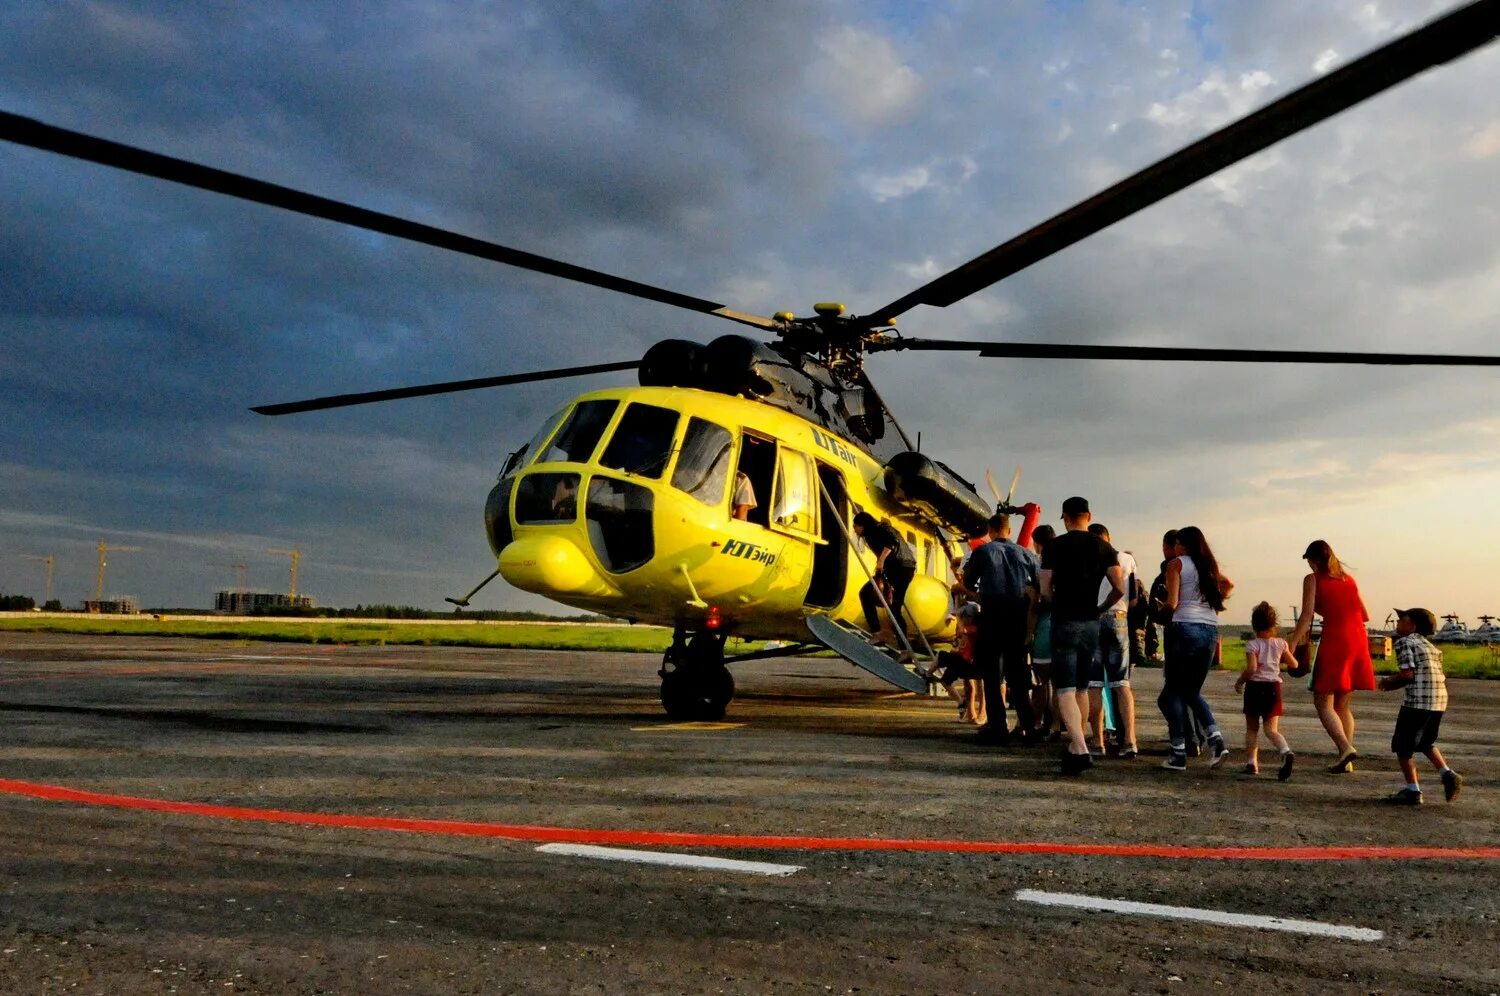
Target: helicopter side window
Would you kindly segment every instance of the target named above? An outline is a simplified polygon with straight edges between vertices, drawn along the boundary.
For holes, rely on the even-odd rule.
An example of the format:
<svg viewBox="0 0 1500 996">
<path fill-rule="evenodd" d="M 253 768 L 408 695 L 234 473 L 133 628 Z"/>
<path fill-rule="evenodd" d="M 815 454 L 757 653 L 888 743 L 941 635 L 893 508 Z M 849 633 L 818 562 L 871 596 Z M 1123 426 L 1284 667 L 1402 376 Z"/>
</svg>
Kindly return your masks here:
<svg viewBox="0 0 1500 996">
<path fill-rule="evenodd" d="M 773 502 L 772 524 L 781 528 L 807 532 L 816 532 L 817 519 L 810 461 L 806 455 L 787 449 L 782 449 L 780 453 L 780 472 L 777 478 Z"/>
<path fill-rule="evenodd" d="M 726 429 L 693 416 L 689 421 L 671 483 L 675 487 L 687 493 L 706 505 L 716 506 L 723 500 L 732 444 L 732 436 Z"/>
<path fill-rule="evenodd" d="M 584 401 L 577 405 L 563 427 L 539 458 L 537 462 L 587 462 L 592 456 L 618 405 L 617 401 L 609 400 Z"/>
<path fill-rule="evenodd" d="M 633 403 L 627 407 L 602 455 L 600 462 L 603 466 L 648 478 L 660 478 L 672 453 L 672 444 L 679 418 L 679 412 L 652 405 Z"/>
</svg>

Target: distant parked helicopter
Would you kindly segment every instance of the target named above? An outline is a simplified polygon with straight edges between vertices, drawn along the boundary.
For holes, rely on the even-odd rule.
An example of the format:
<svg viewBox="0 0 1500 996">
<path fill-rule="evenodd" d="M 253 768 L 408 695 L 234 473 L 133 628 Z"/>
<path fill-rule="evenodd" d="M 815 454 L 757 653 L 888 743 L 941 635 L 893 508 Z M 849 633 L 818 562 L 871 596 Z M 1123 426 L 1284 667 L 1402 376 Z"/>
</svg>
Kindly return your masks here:
<svg viewBox="0 0 1500 996">
<path fill-rule="evenodd" d="M 736 322 L 773 338 L 724 335 L 705 345 L 679 340 L 659 341 L 641 358 L 257 406 L 254 412 L 277 415 L 636 368 L 640 385 L 592 392 L 562 403 L 531 440 L 507 459 L 485 506 L 485 526 L 498 569 L 510 583 L 574 607 L 674 627 L 661 672 L 663 707 L 675 718 L 718 718 L 733 696 L 732 661 L 826 647 L 903 688 L 926 689 L 924 678 L 866 642 L 858 592 L 873 579 L 874 557 L 853 537 L 852 518 L 861 509 L 887 521 L 914 549 L 919 572 L 906 596 L 906 620 L 896 627 L 905 648 L 950 640 L 949 565 L 965 538 L 980 535 L 993 508 L 970 482 L 919 450 L 887 408 L 863 368 L 866 354 L 896 350 L 961 351 L 985 357 L 1345 364 L 1500 365 L 1498 357 L 987 342 L 906 338 L 895 329 L 896 318 L 917 305 L 950 306 L 1202 179 L 1415 75 L 1488 43 L 1500 33 L 1500 0 L 1478 0 L 1453 11 L 1236 121 L 888 304 L 855 316 L 834 302 L 815 305 L 811 316 L 748 314 L 725 305 L 1 112 L 2 139 L 548 274 Z M 729 634 L 792 641 L 790 646 L 726 659 L 725 640 Z M 740 518 L 734 495 L 746 485 L 755 504 Z"/>
</svg>

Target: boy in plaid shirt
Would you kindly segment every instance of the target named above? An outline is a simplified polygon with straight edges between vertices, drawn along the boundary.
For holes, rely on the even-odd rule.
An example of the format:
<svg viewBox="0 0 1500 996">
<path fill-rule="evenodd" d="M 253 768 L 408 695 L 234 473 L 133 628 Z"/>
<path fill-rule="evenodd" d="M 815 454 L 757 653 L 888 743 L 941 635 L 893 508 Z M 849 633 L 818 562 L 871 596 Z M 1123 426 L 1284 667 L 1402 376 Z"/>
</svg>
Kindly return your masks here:
<svg viewBox="0 0 1500 996">
<path fill-rule="evenodd" d="M 1391 745 L 1407 784 L 1385 800 L 1390 803 L 1400 805 L 1421 805 L 1422 796 L 1413 754 L 1424 753 L 1438 770 L 1447 801 L 1451 802 L 1459 793 L 1464 780 L 1447 765 L 1435 743 L 1448 699 L 1445 677 L 1442 665 L 1443 653 L 1428 639 L 1435 631 L 1436 616 L 1424 608 L 1396 610 L 1398 639 L 1394 645 L 1400 674 L 1384 677 L 1379 684 L 1383 691 L 1406 687 L 1406 698 L 1399 712 Z"/>
</svg>

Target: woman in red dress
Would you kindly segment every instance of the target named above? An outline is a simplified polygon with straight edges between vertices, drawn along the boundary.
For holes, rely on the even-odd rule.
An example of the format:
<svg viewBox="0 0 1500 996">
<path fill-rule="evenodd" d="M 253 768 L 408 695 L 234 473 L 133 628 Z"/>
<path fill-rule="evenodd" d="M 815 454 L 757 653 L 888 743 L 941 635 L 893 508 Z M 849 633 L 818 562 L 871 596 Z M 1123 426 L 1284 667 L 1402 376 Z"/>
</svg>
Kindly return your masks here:
<svg viewBox="0 0 1500 996">
<path fill-rule="evenodd" d="M 1339 760 L 1327 770 L 1334 774 L 1351 772 L 1357 753 L 1353 745 L 1355 723 L 1350 703 L 1351 691 L 1376 688 L 1365 625 L 1370 618 L 1353 577 L 1346 572 L 1328 543 L 1320 539 L 1310 544 L 1303 555 L 1313 571 L 1304 578 L 1301 611 L 1290 642 L 1294 647 L 1309 638 L 1314 613 L 1323 617 L 1322 633 L 1315 660 L 1311 685 L 1318 717 L 1339 751 Z"/>
</svg>

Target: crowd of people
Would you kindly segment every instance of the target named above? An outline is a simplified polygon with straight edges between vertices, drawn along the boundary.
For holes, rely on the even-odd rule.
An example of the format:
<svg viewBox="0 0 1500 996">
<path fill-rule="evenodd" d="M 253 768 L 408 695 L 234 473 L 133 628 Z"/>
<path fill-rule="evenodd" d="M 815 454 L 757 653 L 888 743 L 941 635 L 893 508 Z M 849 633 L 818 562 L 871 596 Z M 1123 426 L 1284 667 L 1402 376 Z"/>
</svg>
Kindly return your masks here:
<svg viewBox="0 0 1500 996">
<path fill-rule="evenodd" d="M 1233 753 L 1203 689 L 1222 652 L 1218 621 L 1233 590 L 1202 530 L 1192 525 L 1165 533 L 1159 574 L 1147 585 L 1132 554 L 1113 547 L 1108 529 L 1093 520 L 1088 500 L 1072 496 L 1062 506 L 1062 533 L 1040 523 L 1039 505 L 1021 505 L 1022 530 L 1012 539 L 1012 516 L 1003 511 L 989 519 L 987 536 L 954 563 L 957 633 L 954 648 L 939 655 L 937 674 L 958 702 L 960 717 L 979 726 L 978 740 L 993 745 L 1062 742 L 1061 771 L 1069 776 L 1085 772 L 1108 753 L 1129 761 L 1140 754 L 1131 671 L 1163 651 L 1163 684 L 1156 703 L 1167 727 L 1168 755 L 1161 767 L 1184 772 L 1190 757 L 1205 756 L 1209 767 L 1219 768 Z M 1261 734 L 1274 752 L 1279 780 L 1291 779 L 1297 756 L 1279 728 L 1285 706 L 1283 675 L 1308 676 L 1314 710 L 1338 753 L 1329 774 L 1352 773 L 1358 760 L 1352 692 L 1377 688 L 1366 630 L 1369 615 L 1354 579 L 1325 540 L 1308 545 L 1300 611 L 1288 637 L 1280 636 L 1275 608 L 1263 600 L 1250 611 L 1253 631 L 1235 685 L 1245 723 L 1242 774 L 1258 775 Z M 1437 620 L 1426 608 L 1397 611 L 1396 672 L 1379 683 L 1384 690 L 1407 689 L 1391 744 L 1405 782 L 1387 801 L 1408 806 L 1423 801 L 1414 756 L 1422 753 L 1433 763 L 1449 802 L 1458 795 L 1464 779 L 1449 767 L 1435 741 L 1448 700 L 1441 651 L 1430 641 Z M 880 546 L 882 573 L 904 591 L 898 538 Z M 1313 616 L 1323 619 L 1316 654 L 1311 651 Z M 868 539 L 880 526 L 872 520 L 861 531 Z M 876 605 L 866 602 L 873 629 Z"/>
</svg>

